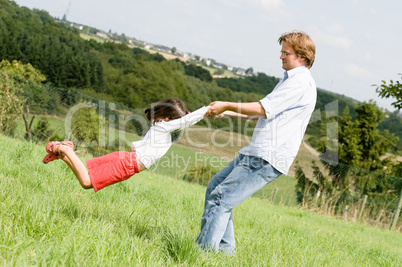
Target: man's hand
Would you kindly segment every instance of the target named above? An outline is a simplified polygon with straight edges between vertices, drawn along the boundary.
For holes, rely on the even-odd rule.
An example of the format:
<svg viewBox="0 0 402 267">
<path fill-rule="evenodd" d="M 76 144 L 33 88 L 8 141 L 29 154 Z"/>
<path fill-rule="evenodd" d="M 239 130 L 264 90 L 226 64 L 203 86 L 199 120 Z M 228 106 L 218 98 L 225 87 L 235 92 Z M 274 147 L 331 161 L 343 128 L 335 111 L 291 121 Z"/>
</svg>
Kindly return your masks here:
<svg viewBox="0 0 402 267">
<path fill-rule="evenodd" d="M 209 107 L 209 111 L 207 113 L 208 116 L 210 116 L 214 117 L 220 114 L 226 110 L 227 103 L 225 102 L 219 101 L 215 101 L 209 104 L 211 105 L 207 106 Z"/>
</svg>

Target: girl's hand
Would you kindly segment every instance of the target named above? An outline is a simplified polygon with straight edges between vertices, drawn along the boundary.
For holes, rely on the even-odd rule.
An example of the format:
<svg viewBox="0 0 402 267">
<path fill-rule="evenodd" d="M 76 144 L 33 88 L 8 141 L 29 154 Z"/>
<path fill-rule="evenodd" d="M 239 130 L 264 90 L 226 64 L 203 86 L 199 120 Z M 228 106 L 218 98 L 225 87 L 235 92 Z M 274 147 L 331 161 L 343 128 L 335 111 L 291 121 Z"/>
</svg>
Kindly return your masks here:
<svg viewBox="0 0 402 267">
<path fill-rule="evenodd" d="M 209 107 L 209 111 L 208 116 L 215 116 L 220 114 L 226 110 L 226 102 L 218 101 L 214 101 L 207 107 Z"/>
<path fill-rule="evenodd" d="M 214 116 L 214 118 L 221 118 L 225 116 L 225 114 L 226 116 L 228 111 L 225 111 L 219 114 Z"/>
<path fill-rule="evenodd" d="M 221 118 L 226 114 L 224 114 L 225 112 L 220 113 L 222 114 L 216 114 L 215 116 L 215 111 L 213 107 L 212 108 L 211 103 L 208 107 L 207 105 L 207 111 L 205 115 L 206 116 L 216 119 L 217 118 Z"/>
</svg>

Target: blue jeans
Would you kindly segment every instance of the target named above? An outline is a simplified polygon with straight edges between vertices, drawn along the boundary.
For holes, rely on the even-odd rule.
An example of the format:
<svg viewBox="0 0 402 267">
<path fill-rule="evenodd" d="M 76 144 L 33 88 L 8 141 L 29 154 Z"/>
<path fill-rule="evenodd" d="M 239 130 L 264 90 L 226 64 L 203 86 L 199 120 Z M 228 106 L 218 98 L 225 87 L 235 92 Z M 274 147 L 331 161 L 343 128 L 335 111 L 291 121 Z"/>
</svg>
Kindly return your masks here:
<svg viewBox="0 0 402 267">
<path fill-rule="evenodd" d="M 196 242 L 204 249 L 210 249 L 224 252 L 228 254 L 233 254 L 235 249 L 235 241 L 232 217 L 232 209 L 241 203 L 263 187 L 282 174 L 264 160 L 260 158 L 241 154 L 231 162 L 223 169 L 212 178 L 207 187 L 206 192 L 204 210 L 201 221 L 201 230 Z"/>
</svg>

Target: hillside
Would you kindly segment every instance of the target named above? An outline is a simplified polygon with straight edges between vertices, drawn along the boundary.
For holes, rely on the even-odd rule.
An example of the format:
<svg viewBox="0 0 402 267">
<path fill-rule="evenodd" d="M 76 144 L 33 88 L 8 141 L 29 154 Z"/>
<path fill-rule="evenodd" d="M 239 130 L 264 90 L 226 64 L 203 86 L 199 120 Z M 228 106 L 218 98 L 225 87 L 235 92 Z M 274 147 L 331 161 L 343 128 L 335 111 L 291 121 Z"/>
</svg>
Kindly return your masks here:
<svg viewBox="0 0 402 267">
<path fill-rule="evenodd" d="M 0 196 L 1 200 L 0 219 L 0 265 L 5 266 L 146 266 L 371 266 L 398 266 L 402 260 L 400 249 L 402 238 L 401 234 L 356 223 L 351 223 L 292 208 L 273 205 L 268 201 L 251 197 L 234 211 L 234 222 L 236 231 L 237 249 L 235 257 L 226 257 L 220 254 L 202 253 L 194 242 L 199 230 L 205 187 L 181 181 L 149 171 L 141 173 L 124 182 L 96 192 L 83 190 L 78 184 L 73 175 L 61 162 L 54 162 L 44 165 L 41 161 L 46 152 L 43 146 L 0 136 L 0 144 L 3 149 L 0 158 Z"/>
</svg>

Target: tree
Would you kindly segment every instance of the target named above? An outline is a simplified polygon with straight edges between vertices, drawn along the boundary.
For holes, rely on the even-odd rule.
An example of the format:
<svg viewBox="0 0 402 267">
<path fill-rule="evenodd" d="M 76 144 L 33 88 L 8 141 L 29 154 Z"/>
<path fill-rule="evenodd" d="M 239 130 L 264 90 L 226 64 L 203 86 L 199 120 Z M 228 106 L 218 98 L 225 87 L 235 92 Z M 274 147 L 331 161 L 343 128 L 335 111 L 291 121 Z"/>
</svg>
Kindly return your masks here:
<svg viewBox="0 0 402 267">
<path fill-rule="evenodd" d="M 376 87 L 376 91 L 379 95 L 380 97 L 385 98 L 395 98 L 396 101 L 392 103 L 393 106 L 399 110 L 402 109 L 402 84 L 398 81 L 395 82 L 391 79 L 388 85 L 385 80 L 382 80 L 382 84 L 380 85 L 372 85 Z M 399 74 L 401 77 L 402 78 L 402 74 Z"/>
<path fill-rule="evenodd" d="M 363 103 L 356 108 L 358 126 L 360 134 L 360 140 L 359 144 L 361 148 L 362 155 L 360 167 L 373 171 L 381 170 L 386 166 L 386 161 L 381 160 L 381 156 L 385 155 L 389 151 L 390 147 L 396 145 L 397 138 L 386 130 L 381 133 L 378 129 L 379 123 L 383 120 L 384 116 L 381 110 L 374 102 L 370 101 L 369 103 Z"/>
<path fill-rule="evenodd" d="M 41 118 L 36 125 L 32 130 L 32 136 L 33 136 L 35 140 L 43 141 L 48 140 L 60 140 L 60 137 L 48 128 L 50 128 L 50 125 L 47 119 L 43 118 Z"/>
<path fill-rule="evenodd" d="M 214 75 L 223 75 L 224 74 L 224 70 L 222 69 L 217 69 L 214 71 Z"/>
<path fill-rule="evenodd" d="M 173 56 L 176 52 L 177 51 L 176 47 L 172 47 L 174 48 L 171 48 L 171 54 L 173 54 Z"/>
<path fill-rule="evenodd" d="M 35 69 L 30 63 L 26 64 L 24 64 L 20 61 L 14 60 L 10 63 L 8 60 L 4 60 L 0 62 L 0 70 L 5 73 L 28 80 L 36 82 L 41 82 L 45 80 L 46 79 L 44 75 L 42 75 L 40 71 Z"/>
<path fill-rule="evenodd" d="M 381 173 L 388 172 L 393 169 L 389 160 L 383 157 L 396 142 L 397 138 L 386 130 L 382 131 L 378 130 L 378 125 L 382 120 L 384 116 L 381 110 L 373 101 L 365 102 L 356 107 L 356 118 L 354 121 L 350 115 L 348 106 L 341 115 L 337 118 L 338 128 L 338 138 L 323 140 L 322 144 L 325 144 L 325 152 L 322 156 L 322 162 L 329 174 L 330 178 L 326 179 L 331 181 L 333 188 L 339 193 L 346 196 L 355 192 L 368 193 L 366 192 L 381 193 L 386 186 L 386 179 L 379 180 L 377 175 L 370 175 L 370 172 L 377 172 Z M 319 180 L 318 169 L 315 167 L 314 181 Z M 320 185 L 320 190 L 329 187 Z M 329 135 L 324 133 L 328 137 Z"/>
<path fill-rule="evenodd" d="M 360 142 L 360 133 L 359 126 L 358 122 L 353 121 L 349 111 L 349 107 L 346 107 L 343 112 L 342 116 L 338 119 L 339 127 L 338 131 L 339 135 L 339 159 L 342 163 L 346 163 L 353 166 L 357 166 L 361 160 L 362 156 L 362 150 L 359 144 Z"/>
<path fill-rule="evenodd" d="M 72 116 L 67 119 L 71 120 L 71 132 L 67 134 L 67 139 L 72 140 L 79 146 L 84 147 L 89 151 L 95 153 L 99 152 L 99 149 L 106 144 L 107 134 L 106 126 L 107 124 L 105 117 L 97 113 L 96 106 L 89 103 L 81 103 L 75 106 L 76 109 Z"/>
<path fill-rule="evenodd" d="M 391 146 L 395 145 L 397 138 L 386 130 L 381 132 L 377 127 L 384 117 L 382 110 L 371 100 L 370 102 L 361 104 L 355 108 L 357 119 L 353 119 L 349 112 L 349 107 L 345 108 L 341 116 L 330 119 L 327 123 L 338 122 L 337 138 L 323 131 L 323 137 L 322 143 L 325 147 L 324 152 L 321 156 L 321 162 L 320 166 L 313 162 L 311 175 L 307 175 L 296 162 L 296 177 L 298 181 L 296 188 L 298 199 L 303 205 L 319 205 L 325 203 L 325 207 L 330 204 L 331 209 L 339 208 L 345 202 L 363 195 L 384 199 L 401 190 L 396 184 L 394 176 L 399 174 L 402 168 L 400 164 L 395 165 L 385 156 Z M 322 130 L 328 128 L 323 126 Z M 317 202 L 320 197 L 321 201 Z"/>
<path fill-rule="evenodd" d="M 16 126 L 15 119 L 22 114 L 23 100 L 18 96 L 21 92 L 21 88 L 15 85 L 14 80 L 10 76 L 5 73 L 1 72 L 0 81 L 0 133 L 9 133 L 13 131 Z"/>
<path fill-rule="evenodd" d="M 32 139 L 31 129 L 33 121 L 35 117 L 34 115 L 31 119 L 29 119 L 30 113 L 30 106 L 35 103 L 32 101 L 33 97 L 38 96 L 38 91 L 40 91 L 40 86 L 39 88 L 37 84 L 45 80 L 45 76 L 43 75 L 30 64 L 23 64 L 22 62 L 14 60 L 11 63 L 7 60 L 3 60 L 0 64 L 0 71 L 9 75 L 9 79 L 12 79 L 13 98 L 19 99 L 13 102 L 14 107 L 10 107 L 10 113 L 12 109 L 17 114 L 22 114 L 24 121 L 27 135 L 28 139 Z M 45 99 L 48 95 L 44 95 Z M 8 103 L 5 102 L 1 104 Z M 18 112 L 20 110 L 23 112 Z"/>
<path fill-rule="evenodd" d="M 345 108 L 341 116 L 339 116 L 337 120 L 338 124 L 338 140 L 335 140 L 338 145 L 333 147 L 339 151 L 338 159 L 340 163 L 351 165 L 366 169 L 372 171 L 382 170 L 387 162 L 380 159 L 382 158 L 396 142 L 397 138 L 394 134 L 390 134 L 387 130 L 381 132 L 378 128 L 379 123 L 383 120 L 384 116 L 381 109 L 372 100 L 367 103 L 365 102 L 355 108 L 356 114 L 356 118 L 354 121 L 349 113 L 349 107 Z M 327 150 L 332 148 L 330 147 L 326 147 Z"/>
</svg>

